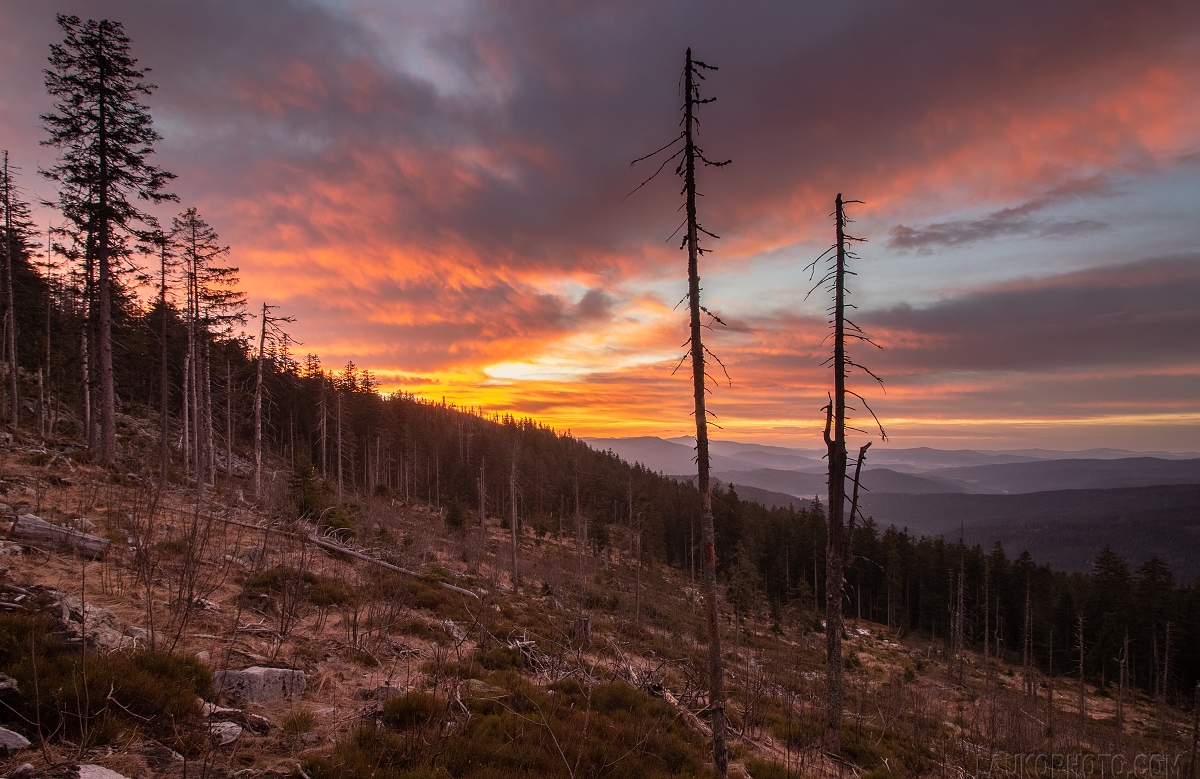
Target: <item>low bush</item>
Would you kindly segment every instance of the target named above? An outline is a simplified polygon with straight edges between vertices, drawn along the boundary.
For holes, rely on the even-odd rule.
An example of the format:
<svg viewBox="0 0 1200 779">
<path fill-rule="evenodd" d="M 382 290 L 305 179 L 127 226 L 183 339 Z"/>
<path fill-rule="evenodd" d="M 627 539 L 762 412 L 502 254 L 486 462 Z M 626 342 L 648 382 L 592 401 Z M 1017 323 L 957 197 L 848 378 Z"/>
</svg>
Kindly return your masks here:
<svg viewBox="0 0 1200 779">
<path fill-rule="evenodd" d="M 65 738 L 92 746 L 109 743 L 123 732 L 149 735 L 187 754 L 201 748 L 203 741 L 196 728 L 200 715 L 195 699 L 211 694 L 209 669 L 193 658 L 143 650 L 118 652 L 105 655 L 85 654 L 66 645 L 56 623 L 47 618 L 23 615 L 0 615 L 0 670 L 18 681 L 18 691 L 5 691 L 0 708 L 0 722 L 34 736 Z"/>
</svg>

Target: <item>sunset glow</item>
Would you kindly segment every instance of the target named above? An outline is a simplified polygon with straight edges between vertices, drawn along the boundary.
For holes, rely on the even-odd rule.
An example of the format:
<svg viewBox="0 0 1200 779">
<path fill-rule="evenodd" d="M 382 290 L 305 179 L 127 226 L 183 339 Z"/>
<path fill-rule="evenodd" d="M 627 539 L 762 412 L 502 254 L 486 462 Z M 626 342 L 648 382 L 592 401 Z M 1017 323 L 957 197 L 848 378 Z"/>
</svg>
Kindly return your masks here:
<svg viewBox="0 0 1200 779">
<path fill-rule="evenodd" d="M 252 309 L 267 301 L 293 317 L 298 356 L 315 352 L 327 368 L 368 367 L 384 387 L 491 413 L 525 415 L 582 437 L 694 434 L 689 371 L 673 372 L 684 350 L 686 257 L 678 248 L 679 183 L 668 174 L 633 192 L 654 168 L 630 163 L 677 133 L 679 72 L 686 45 L 722 68 L 707 80 L 701 144 L 729 167 L 700 172 L 701 223 L 719 236 L 701 265 L 703 303 L 723 318 L 707 342 L 729 370 L 711 369 L 718 438 L 807 446 L 818 443 L 827 391 L 825 297 L 803 269 L 831 243 L 834 194 L 854 198 L 852 233 L 864 238 L 853 284 L 854 319 L 885 348 L 855 347 L 886 385 L 855 376 L 896 446 L 1200 449 L 1200 5 L 1194 2 L 941 4 L 646 3 L 575 5 L 303 0 L 192 3 L 139 0 L 67 0 L 53 4 L 0 0 L 0 131 L 35 201 L 51 191 L 35 172 L 50 163 L 37 116 L 49 108 L 41 74 L 57 11 L 121 20 L 158 88 L 149 102 L 163 140 L 155 161 L 176 174 L 181 207 L 196 206 L 230 246 Z"/>
</svg>

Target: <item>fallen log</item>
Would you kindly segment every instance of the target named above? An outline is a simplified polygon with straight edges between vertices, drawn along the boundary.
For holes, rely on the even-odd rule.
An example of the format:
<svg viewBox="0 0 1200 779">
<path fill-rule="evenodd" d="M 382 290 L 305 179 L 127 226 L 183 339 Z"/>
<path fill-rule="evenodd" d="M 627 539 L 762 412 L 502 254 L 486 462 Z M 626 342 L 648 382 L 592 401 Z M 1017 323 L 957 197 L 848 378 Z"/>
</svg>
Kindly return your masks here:
<svg viewBox="0 0 1200 779">
<path fill-rule="evenodd" d="M 225 523 L 249 529 L 271 533 L 307 542 L 332 553 L 345 555 L 382 568 L 420 579 L 426 579 L 420 573 L 368 556 L 358 551 L 319 538 L 274 528 L 243 522 L 230 518 L 217 516 L 216 519 Z M 434 582 L 444 589 L 479 600 L 480 596 L 475 592 L 444 582 Z"/>
<path fill-rule="evenodd" d="M 96 560 L 105 557 L 110 544 L 108 539 L 91 535 L 69 528 L 63 527 L 47 522 L 32 514 L 24 514 L 17 517 L 9 534 L 10 539 L 20 543 L 43 547 L 66 548 L 88 559 Z"/>
</svg>

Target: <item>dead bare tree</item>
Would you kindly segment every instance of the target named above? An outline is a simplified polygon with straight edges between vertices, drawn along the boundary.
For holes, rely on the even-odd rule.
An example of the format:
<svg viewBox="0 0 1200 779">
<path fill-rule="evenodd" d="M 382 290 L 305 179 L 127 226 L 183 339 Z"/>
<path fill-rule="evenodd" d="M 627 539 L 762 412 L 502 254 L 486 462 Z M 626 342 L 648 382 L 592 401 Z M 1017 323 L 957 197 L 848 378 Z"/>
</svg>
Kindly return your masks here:
<svg viewBox="0 0 1200 779">
<path fill-rule="evenodd" d="M 1084 636 L 1084 616 L 1080 613 L 1077 618 L 1079 673 L 1078 696 L 1079 734 L 1079 738 L 1083 740 L 1086 730 L 1086 690 L 1084 672 L 1085 651 Z"/>
<path fill-rule="evenodd" d="M 19 404 L 18 369 L 13 274 L 14 265 L 13 258 L 14 247 L 12 213 L 12 182 L 9 167 L 9 155 L 7 149 L 3 153 L 3 169 L 2 173 L 4 220 L 5 244 L 4 291 L 4 304 L 5 310 L 3 327 L 5 335 L 5 348 L 8 358 L 7 370 L 9 382 L 9 422 L 13 429 L 17 428 L 19 417 Z"/>
<path fill-rule="evenodd" d="M 282 328 L 281 324 L 293 322 L 295 318 L 271 316 L 270 311 L 278 306 L 269 306 L 265 301 L 262 305 L 260 335 L 258 353 L 254 408 L 255 423 L 254 444 L 254 494 L 255 500 L 260 500 L 262 495 L 262 417 L 263 371 L 266 345 L 269 336 L 278 344 L 284 347 L 293 340 Z M 339 462 L 339 501 L 341 483 Z M 340 434 L 339 436 L 339 455 L 340 453 Z M 340 410 L 340 393 L 339 395 L 339 412 Z"/>
<path fill-rule="evenodd" d="M 1122 651 L 1119 659 L 1120 673 L 1116 706 L 1116 727 L 1118 734 L 1123 733 L 1124 717 L 1124 701 L 1127 690 L 1128 682 L 1129 639 L 1128 626 L 1125 630 Z"/>
<path fill-rule="evenodd" d="M 516 479 L 519 444 L 514 448 L 510 476 L 510 496 L 511 506 L 510 525 L 511 547 L 512 582 L 513 594 L 517 593 L 519 588 L 518 553 L 519 537 L 517 503 L 517 484 Z"/>
<path fill-rule="evenodd" d="M 849 244 L 863 240 L 846 234 L 848 220 L 844 208 L 848 201 L 843 201 L 840 192 L 835 199 L 835 243 L 808 266 L 814 275 L 821 260 L 832 259 L 830 267 L 808 294 L 822 288 L 833 294 L 833 304 L 828 310 L 833 338 L 833 353 L 825 363 L 834 369 L 834 390 L 826 407 L 825 439 L 828 461 L 828 488 L 826 569 L 826 715 L 822 742 L 825 750 L 835 754 L 840 752 L 843 707 L 842 672 L 842 646 L 845 551 L 847 453 L 846 440 L 847 425 L 848 395 L 857 398 L 874 418 L 883 441 L 887 438 L 879 420 L 861 395 L 846 386 L 847 374 L 856 367 L 883 385 L 874 373 L 849 357 L 846 348 L 847 340 L 858 340 L 877 347 L 865 332 L 846 316 L 847 302 L 846 276 L 854 273 L 847 268 L 848 260 L 857 259 Z"/>
<path fill-rule="evenodd" d="M 715 542 L 712 509 L 707 411 L 705 405 L 706 355 L 721 363 L 703 344 L 701 334 L 701 311 L 720 324 L 719 319 L 700 303 L 698 258 L 707 251 L 700 246 L 700 233 L 715 239 L 719 237 L 701 227 L 697 215 L 696 163 L 717 167 L 725 165 L 730 161 L 715 162 L 705 157 L 702 149 L 696 144 L 697 124 L 695 112 L 699 105 L 713 102 L 715 98 L 700 98 L 698 81 L 704 80 L 704 71 L 718 69 L 693 58 L 690 47 L 686 52 L 683 76 L 685 94 L 681 132 L 667 144 L 651 154 L 635 160 L 634 164 L 672 150 L 655 172 L 641 184 L 639 188 L 654 178 L 673 161 L 678 160 L 675 173 L 684 180 L 683 192 L 686 198 L 686 231 L 681 247 L 688 251 L 690 335 L 687 343 L 691 357 L 696 431 L 697 486 L 701 500 L 701 536 L 703 579 L 706 596 L 710 671 L 709 709 L 713 739 L 714 766 L 719 777 L 726 778 L 728 769 L 726 701 L 718 619 Z"/>
</svg>

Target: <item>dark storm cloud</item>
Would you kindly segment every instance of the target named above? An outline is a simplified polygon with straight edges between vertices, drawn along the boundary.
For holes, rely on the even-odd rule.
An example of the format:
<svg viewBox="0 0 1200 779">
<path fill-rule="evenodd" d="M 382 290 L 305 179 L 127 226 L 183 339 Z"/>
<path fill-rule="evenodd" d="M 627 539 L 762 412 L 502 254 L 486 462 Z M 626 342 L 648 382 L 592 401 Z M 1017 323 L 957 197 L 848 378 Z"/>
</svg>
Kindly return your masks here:
<svg viewBox="0 0 1200 779">
<path fill-rule="evenodd" d="M 885 310 L 865 312 L 860 321 L 887 349 L 871 356 L 871 363 L 885 370 L 941 370 L 988 371 L 1053 369 L 1092 366 L 1187 366 L 1194 371 L 1200 356 L 1200 254 L 1145 260 L 990 289 L 977 290 L 923 307 L 899 306 Z"/>
<path fill-rule="evenodd" d="M 627 164 L 676 132 L 677 72 L 685 44 L 723 67 L 705 86 L 721 99 L 704 110 L 704 140 L 714 155 L 734 158 L 735 166 L 707 176 L 711 227 L 734 239 L 786 218 L 776 204 L 808 188 L 842 186 L 865 198 L 877 196 L 914 168 L 974 140 L 991 122 L 1002 128 L 1013 115 L 1084 103 L 1098 88 L 1079 90 L 1080 72 L 1104 74 L 1167 60 L 1174 49 L 1195 41 L 1200 9 L 1190 2 L 1023 2 L 995 5 L 930 2 L 902 7 L 875 1 L 850 8 L 760 3 L 479 4 L 425 42 L 460 83 L 448 88 L 397 68 L 370 16 L 302 0 L 172 2 L 77 0 L 60 4 L 64 10 L 123 19 L 162 90 L 153 98 L 166 134 L 163 159 L 186 176 L 179 186 L 210 198 L 254 199 L 264 191 L 375 192 L 376 202 L 348 205 L 366 221 L 308 220 L 309 200 L 277 198 L 271 214 L 278 224 L 295 225 L 307 241 L 344 242 L 356 232 L 363 238 L 435 245 L 449 230 L 475 250 L 508 265 L 561 268 L 586 258 L 600 270 L 669 230 L 676 186 L 667 183 L 622 205 L 621 198 L 639 178 Z M 901 241 L 958 244 L 980 235 L 1055 234 L 1095 228 L 1087 221 L 1044 223 L 1001 212 L 976 224 L 940 223 Z M 20 25 L 39 31 L 23 44 L 39 64 L 54 33 L 49 11 L 9 1 Z M 420 6 L 399 6 L 388 22 L 422 24 Z"/>
</svg>

